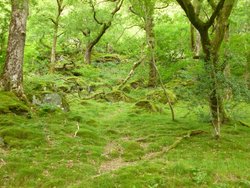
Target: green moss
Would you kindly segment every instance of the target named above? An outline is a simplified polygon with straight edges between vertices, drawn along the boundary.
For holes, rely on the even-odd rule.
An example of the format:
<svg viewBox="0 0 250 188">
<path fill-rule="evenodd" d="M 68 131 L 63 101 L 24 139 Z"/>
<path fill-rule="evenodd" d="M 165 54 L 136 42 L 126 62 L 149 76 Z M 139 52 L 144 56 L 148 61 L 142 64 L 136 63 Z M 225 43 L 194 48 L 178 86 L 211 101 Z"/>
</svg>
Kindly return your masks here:
<svg viewBox="0 0 250 188">
<path fill-rule="evenodd" d="M 144 153 L 144 149 L 139 143 L 131 141 L 132 142 L 126 142 L 122 143 L 122 146 L 124 150 L 122 156 L 125 160 L 126 161 L 134 161 L 138 160 L 143 156 L 145 152 Z"/>
<path fill-rule="evenodd" d="M 10 92 L 0 92 L 0 102 L 1 100 L 0 107 L 0 114 L 14 113 L 15 114 L 20 115 L 24 115 L 28 113 L 29 112 L 29 108 L 12 93 Z"/>
<path fill-rule="evenodd" d="M 3 139 L 7 146 L 7 147 L 16 148 L 22 147 L 39 146 L 44 140 L 43 136 L 42 134 L 38 132 L 33 132 L 35 131 L 24 128 L 9 127 L 9 128 L 2 129 L 0 132 L 0 135 Z"/>
</svg>

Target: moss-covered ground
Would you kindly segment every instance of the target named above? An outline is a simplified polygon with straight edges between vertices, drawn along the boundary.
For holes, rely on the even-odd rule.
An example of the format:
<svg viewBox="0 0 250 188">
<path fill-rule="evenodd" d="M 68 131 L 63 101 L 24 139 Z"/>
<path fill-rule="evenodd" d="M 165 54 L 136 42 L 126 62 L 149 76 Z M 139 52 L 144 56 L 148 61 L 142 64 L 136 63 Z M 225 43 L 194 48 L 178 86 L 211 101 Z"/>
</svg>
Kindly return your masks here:
<svg viewBox="0 0 250 188">
<path fill-rule="evenodd" d="M 45 82 L 41 77 L 32 76 L 26 77 L 27 84 L 26 89 L 29 98 L 33 91 L 38 92 L 45 84 L 53 82 L 58 84 L 58 88 L 72 88 L 74 83 L 68 80 L 75 80 L 80 83 L 85 83 L 96 88 L 93 92 L 89 94 L 83 90 L 80 94 L 74 93 L 73 89 L 65 95 L 70 107 L 70 111 L 52 110 L 36 107 L 27 108 L 22 102 L 18 102 L 12 94 L 0 92 L 0 187 L 62 187 L 105 188 L 120 187 L 135 188 L 146 187 L 150 188 L 165 187 L 250 187 L 250 128 L 242 125 L 237 121 L 243 121 L 248 124 L 250 123 L 250 108 L 248 103 L 242 103 L 231 109 L 230 113 L 235 117 L 232 123 L 222 126 L 222 137 L 219 141 L 213 138 L 212 128 L 207 117 L 208 112 L 206 107 L 194 106 L 192 111 L 189 103 L 183 99 L 178 100 L 174 105 L 176 116 L 176 121 L 171 121 L 171 115 L 168 105 L 154 100 L 151 96 L 150 101 L 156 110 L 137 108 L 136 102 L 146 100 L 148 93 L 152 93 L 152 89 L 148 89 L 140 85 L 136 88 L 128 86 L 126 94 L 131 100 L 119 100 L 102 97 L 85 100 L 87 96 L 91 96 L 99 91 L 110 92 L 109 85 L 118 85 L 129 71 L 129 66 L 110 64 L 95 68 L 89 67 L 77 70 L 84 76 L 60 75 L 52 77 L 46 76 Z M 144 74 L 143 64 L 131 81 L 141 78 L 140 73 Z M 202 134 L 184 137 L 191 130 L 202 130 Z M 181 137 L 185 138 L 170 150 L 166 150 Z"/>
</svg>

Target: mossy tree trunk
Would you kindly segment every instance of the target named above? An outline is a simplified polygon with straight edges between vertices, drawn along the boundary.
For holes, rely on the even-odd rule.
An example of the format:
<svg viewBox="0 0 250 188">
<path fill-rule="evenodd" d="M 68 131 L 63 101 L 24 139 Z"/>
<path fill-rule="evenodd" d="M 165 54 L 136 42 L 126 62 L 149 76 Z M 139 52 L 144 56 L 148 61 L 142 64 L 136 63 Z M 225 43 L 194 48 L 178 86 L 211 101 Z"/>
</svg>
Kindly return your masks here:
<svg viewBox="0 0 250 188">
<path fill-rule="evenodd" d="M 148 86 L 151 87 L 156 87 L 157 83 L 157 71 L 155 65 L 156 61 L 155 56 L 155 37 L 153 29 L 154 28 L 154 24 L 153 15 L 150 15 L 150 14 L 146 16 L 145 20 L 145 24 L 146 38 L 148 50 L 149 58 L 148 56 L 149 62 L 149 75 Z"/>
<path fill-rule="evenodd" d="M 204 54 L 205 54 L 204 59 L 206 69 L 208 74 L 210 78 L 210 82 L 209 87 L 210 85 L 209 102 L 210 110 L 212 117 L 212 121 L 215 131 L 215 135 L 218 139 L 220 136 L 220 128 L 221 124 L 227 120 L 223 104 L 221 88 L 220 81 L 218 78 L 218 76 L 223 74 L 223 70 L 219 63 L 219 52 L 221 45 L 223 41 L 227 26 L 229 16 L 230 16 L 235 0 L 220 0 L 216 6 L 211 0 L 210 2 L 213 9 L 214 10 L 210 18 L 205 22 L 199 18 L 195 11 L 194 7 L 190 0 L 177 0 L 177 1 L 185 12 L 190 21 L 199 32 L 201 37 L 202 47 Z M 210 38 L 209 33 L 209 28 L 213 25 L 215 25 L 215 31 L 213 39 Z"/>
<path fill-rule="evenodd" d="M 8 46 L 7 51 L 6 59 L 4 67 L 4 70 L 1 79 L 1 84 L 6 91 L 12 91 L 18 95 L 16 96 L 22 97 L 24 96 L 23 85 L 23 66 L 24 52 L 26 33 L 26 25 L 28 14 L 28 10 L 29 0 L 12 0 L 11 3 L 12 9 L 11 16 L 11 20 L 9 28 Z"/>
<path fill-rule="evenodd" d="M 154 24 L 154 12 L 156 1 L 154 0 L 130 0 L 131 4 L 130 11 L 134 14 L 136 15 L 143 20 L 143 30 L 144 28 L 146 34 L 147 54 L 147 58 L 149 65 L 149 71 L 148 86 L 151 87 L 156 87 L 157 83 L 157 72 L 156 67 L 155 48 L 155 43 Z"/>
<path fill-rule="evenodd" d="M 201 44 L 201 40 L 199 31 L 192 25 L 192 22 L 190 27 L 191 37 L 191 46 L 193 53 L 193 58 L 195 59 L 199 59 L 200 57 L 201 51 L 202 49 Z M 201 5 L 201 1 L 199 0 L 193 0 L 193 4 L 194 6 L 195 12 L 197 15 L 198 16 L 200 15 Z"/>
<path fill-rule="evenodd" d="M 111 22 L 107 23 L 103 23 L 102 26 L 102 27 L 100 31 L 96 37 L 96 38 L 91 41 L 87 44 L 84 56 L 84 62 L 87 64 L 91 64 L 91 57 L 92 51 L 95 45 L 99 42 L 103 35 L 104 35 L 111 25 Z"/>
</svg>

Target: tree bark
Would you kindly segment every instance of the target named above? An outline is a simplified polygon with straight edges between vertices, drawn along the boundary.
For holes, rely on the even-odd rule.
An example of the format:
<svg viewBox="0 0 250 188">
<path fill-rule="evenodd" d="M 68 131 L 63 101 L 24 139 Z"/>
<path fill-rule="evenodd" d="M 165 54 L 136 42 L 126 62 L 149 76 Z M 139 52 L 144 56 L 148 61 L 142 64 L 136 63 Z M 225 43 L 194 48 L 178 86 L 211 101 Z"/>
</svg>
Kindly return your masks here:
<svg viewBox="0 0 250 188">
<path fill-rule="evenodd" d="M 26 25 L 28 14 L 28 7 L 29 1 L 27 0 L 13 0 L 11 1 L 12 9 L 11 16 L 11 20 L 9 28 L 9 32 L 8 45 L 5 65 L 4 66 L 4 70 L 2 76 L 1 83 L 5 91 L 12 91 L 18 95 L 16 96 L 22 97 L 24 96 L 23 85 L 23 66 L 24 52 L 26 33 Z"/>
<path fill-rule="evenodd" d="M 100 33 L 98 34 L 96 38 L 87 44 L 84 56 L 84 62 L 87 64 L 91 64 L 91 57 L 92 51 L 94 47 L 100 40 L 105 33 L 111 25 L 111 22 L 107 23 L 108 24 L 104 23 L 103 23 Z"/>
<path fill-rule="evenodd" d="M 57 41 L 58 29 L 58 25 L 57 23 L 54 27 L 53 41 L 51 51 L 51 64 L 54 64 L 56 61 L 56 53 Z"/>
<path fill-rule="evenodd" d="M 200 58 L 201 48 L 201 40 L 199 31 L 191 24 L 190 23 L 191 27 L 191 45 L 193 53 L 193 57 L 194 59 L 198 59 Z M 193 0 L 193 5 L 195 10 L 195 14 L 199 17 L 201 8 L 201 2 L 198 0 Z"/>
<path fill-rule="evenodd" d="M 153 14 L 152 16 L 149 12 L 146 16 L 145 20 L 145 24 L 146 38 L 148 50 L 149 58 L 149 74 L 148 87 L 156 87 L 157 85 L 157 71 L 155 67 L 156 60 L 155 57 L 155 37 L 153 29 L 154 25 Z"/>
</svg>

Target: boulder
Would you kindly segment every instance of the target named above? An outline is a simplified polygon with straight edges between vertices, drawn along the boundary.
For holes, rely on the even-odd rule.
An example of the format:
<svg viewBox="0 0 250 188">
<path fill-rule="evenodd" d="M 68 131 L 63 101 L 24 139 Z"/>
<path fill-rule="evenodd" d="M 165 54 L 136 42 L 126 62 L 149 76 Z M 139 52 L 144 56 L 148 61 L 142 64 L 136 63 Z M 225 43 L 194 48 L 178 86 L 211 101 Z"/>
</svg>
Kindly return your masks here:
<svg viewBox="0 0 250 188">
<path fill-rule="evenodd" d="M 40 98 L 36 96 L 33 96 L 33 98 L 32 102 L 34 105 L 41 106 L 49 105 L 52 106 L 62 109 L 64 111 L 69 111 L 69 106 L 65 98 L 61 95 L 57 93 L 48 93 L 46 94 L 45 94 L 41 97 Z"/>
</svg>

